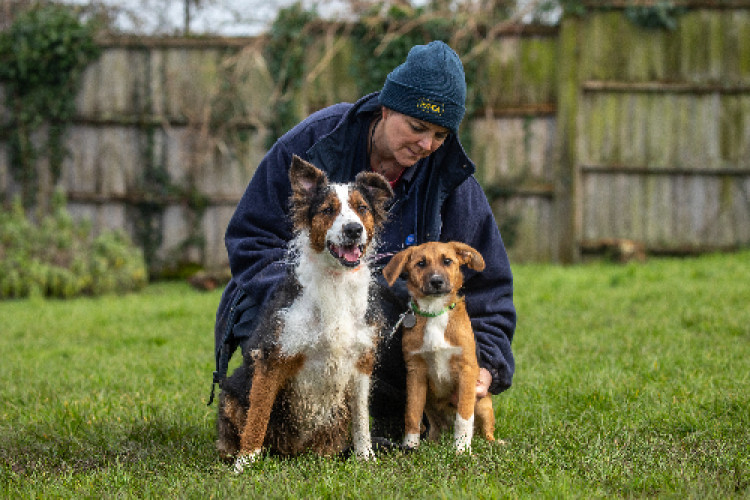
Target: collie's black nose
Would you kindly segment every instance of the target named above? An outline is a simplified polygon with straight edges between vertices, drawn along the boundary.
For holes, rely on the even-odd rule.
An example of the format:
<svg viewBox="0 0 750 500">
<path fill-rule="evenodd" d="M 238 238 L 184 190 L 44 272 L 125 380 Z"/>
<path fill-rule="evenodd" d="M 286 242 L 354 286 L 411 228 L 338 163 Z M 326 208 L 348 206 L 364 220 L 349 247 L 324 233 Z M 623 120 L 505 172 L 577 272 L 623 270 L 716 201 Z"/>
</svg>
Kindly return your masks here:
<svg viewBox="0 0 750 500">
<path fill-rule="evenodd" d="M 361 225 L 357 223 L 346 223 L 343 228 L 343 233 L 345 237 L 349 240 L 357 240 L 361 237 L 363 229 Z"/>
</svg>

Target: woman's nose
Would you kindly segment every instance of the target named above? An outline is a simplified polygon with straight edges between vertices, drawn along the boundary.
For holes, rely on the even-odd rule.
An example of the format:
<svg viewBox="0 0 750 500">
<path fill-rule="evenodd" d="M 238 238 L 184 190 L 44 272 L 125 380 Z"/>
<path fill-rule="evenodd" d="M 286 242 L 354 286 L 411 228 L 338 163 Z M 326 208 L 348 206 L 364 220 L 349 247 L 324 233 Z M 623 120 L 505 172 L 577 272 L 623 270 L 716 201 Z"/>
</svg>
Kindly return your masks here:
<svg viewBox="0 0 750 500">
<path fill-rule="evenodd" d="M 419 139 L 418 144 L 423 150 L 426 150 L 432 152 L 432 149 L 435 142 L 433 137 L 429 135 L 424 136 Z"/>
</svg>

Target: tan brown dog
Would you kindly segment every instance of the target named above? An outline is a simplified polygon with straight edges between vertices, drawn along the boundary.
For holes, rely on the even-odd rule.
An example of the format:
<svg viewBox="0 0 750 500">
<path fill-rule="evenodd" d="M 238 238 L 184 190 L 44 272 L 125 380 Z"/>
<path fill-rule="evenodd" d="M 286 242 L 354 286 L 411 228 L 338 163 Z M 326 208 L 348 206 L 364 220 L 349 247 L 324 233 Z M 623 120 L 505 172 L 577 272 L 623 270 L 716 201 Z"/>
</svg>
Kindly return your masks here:
<svg viewBox="0 0 750 500">
<path fill-rule="evenodd" d="M 395 255 L 382 272 L 391 287 L 399 276 L 404 276 L 411 298 L 410 309 L 402 320 L 403 339 L 402 344 L 407 373 L 407 396 L 404 446 L 414 448 L 418 446 L 423 412 L 427 415 L 429 423 L 429 439 L 434 440 L 443 432 L 453 426 L 455 448 L 458 453 L 469 451 L 476 421 L 476 429 L 489 441 L 494 441 L 494 413 L 490 396 L 476 399 L 476 384 L 479 374 L 474 335 L 463 298 L 459 294 L 463 281 L 461 266 L 465 265 L 476 271 L 482 271 L 485 265 L 481 254 L 470 246 L 460 242 L 428 243 L 408 248 Z"/>
</svg>

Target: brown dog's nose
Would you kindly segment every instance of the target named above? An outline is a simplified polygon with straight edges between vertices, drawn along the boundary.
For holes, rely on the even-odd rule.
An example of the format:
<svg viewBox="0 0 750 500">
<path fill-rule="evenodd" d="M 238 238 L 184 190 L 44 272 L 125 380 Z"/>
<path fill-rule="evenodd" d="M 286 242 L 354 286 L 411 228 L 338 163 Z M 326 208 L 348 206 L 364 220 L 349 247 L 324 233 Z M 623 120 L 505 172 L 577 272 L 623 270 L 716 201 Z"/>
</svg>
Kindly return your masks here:
<svg viewBox="0 0 750 500">
<path fill-rule="evenodd" d="M 428 284 L 428 288 L 430 292 L 441 292 L 444 290 L 446 283 L 445 277 L 439 274 L 435 274 L 429 277 Z"/>
</svg>

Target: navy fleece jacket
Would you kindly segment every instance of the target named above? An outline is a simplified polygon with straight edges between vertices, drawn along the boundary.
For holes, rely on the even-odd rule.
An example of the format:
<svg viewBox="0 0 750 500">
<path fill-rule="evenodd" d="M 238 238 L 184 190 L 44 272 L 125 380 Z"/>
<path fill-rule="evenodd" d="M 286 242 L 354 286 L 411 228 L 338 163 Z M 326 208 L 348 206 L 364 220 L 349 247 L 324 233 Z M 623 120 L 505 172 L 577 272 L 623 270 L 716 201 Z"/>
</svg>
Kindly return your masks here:
<svg viewBox="0 0 750 500">
<path fill-rule="evenodd" d="M 473 246 L 484 256 L 486 267 L 482 273 L 467 272 L 464 287 L 467 307 L 477 340 L 480 366 L 488 369 L 492 376 L 491 393 L 496 394 L 510 387 L 514 370 L 511 342 L 516 324 L 511 269 L 501 236 L 485 195 L 473 175 L 475 169 L 454 134 L 450 135 L 441 147 L 428 158 L 407 169 L 394 188 L 395 196 L 386 225 L 380 236 L 378 266 L 382 267 L 394 253 L 408 245 L 437 240 L 443 241 L 458 240 Z M 288 175 L 292 155 L 296 154 L 325 171 L 332 182 L 348 182 L 368 166 L 366 155 L 369 123 L 379 107 L 376 93 L 360 99 L 356 104 L 342 103 L 315 112 L 279 139 L 262 160 L 246 190 L 227 228 L 225 241 L 233 277 L 224 292 L 217 314 L 215 336 L 218 350 L 223 340 L 242 329 L 235 328 L 246 310 L 264 304 L 285 273 L 287 244 L 293 236 L 288 216 L 288 201 L 291 191 Z"/>
</svg>

